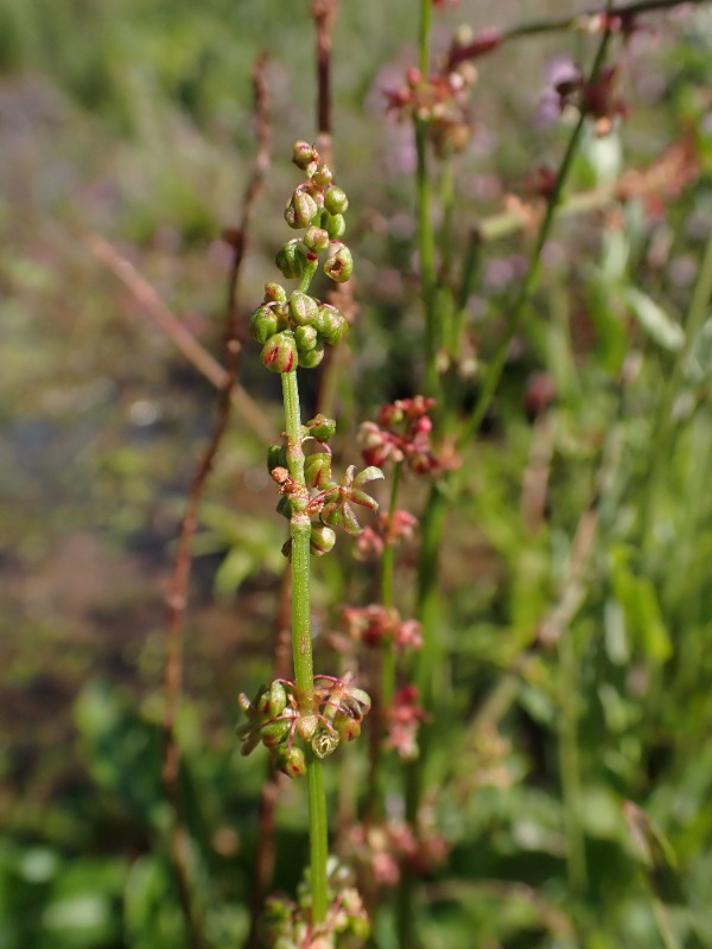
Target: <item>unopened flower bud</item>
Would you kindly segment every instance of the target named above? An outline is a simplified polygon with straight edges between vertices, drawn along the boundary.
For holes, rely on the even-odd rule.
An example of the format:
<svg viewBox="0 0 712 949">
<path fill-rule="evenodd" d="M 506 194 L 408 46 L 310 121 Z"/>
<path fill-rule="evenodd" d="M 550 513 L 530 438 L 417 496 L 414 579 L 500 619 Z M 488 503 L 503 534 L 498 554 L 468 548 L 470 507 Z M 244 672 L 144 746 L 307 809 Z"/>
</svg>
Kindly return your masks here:
<svg viewBox="0 0 712 949">
<path fill-rule="evenodd" d="M 309 324 L 313 324 L 317 316 L 319 308 L 318 302 L 312 297 L 300 291 L 294 291 L 291 295 L 289 301 L 289 306 L 291 315 L 295 323 L 300 326 L 304 326 Z"/>
<path fill-rule="evenodd" d="M 293 146 L 293 152 L 292 161 L 298 167 L 304 170 L 313 162 L 318 158 L 318 154 L 316 150 L 312 145 L 305 141 L 296 141 Z"/>
<path fill-rule="evenodd" d="M 315 170 L 312 176 L 313 182 L 321 187 L 324 187 L 330 185 L 333 179 L 333 174 L 330 168 L 324 163 L 320 163 Z"/>
<path fill-rule="evenodd" d="M 307 230 L 303 239 L 305 244 L 308 248 L 316 253 L 326 250 L 329 244 L 329 241 L 332 236 L 330 232 L 320 227 L 311 226 Z"/>
<path fill-rule="evenodd" d="M 320 441 L 327 441 L 335 435 L 336 427 L 336 421 L 320 413 L 305 424 L 310 435 Z"/>
<path fill-rule="evenodd" d="M 340 713 L 334 718 L 334 726 L 338 732 L 342 741 L 349 742 L 353 740 L 359 736 L 361 732 L 361 725 L 357 720 L 348 715 Z"/>
<path fill-rule="evenodd" d="M 318 206 L 314 198 L 306 191 L 302 189 L 296 189 L 286 206 L 284 216 L 287 223 L 292 228 L 299 229 L 308 227 L 318 211 Z"/>
<path fill-rule="evenodd" d="M 292 778 L 298 778 L 303 776 L 306 772 L 306 764 L 304 754 L 300 748 L 293 746 L 290 750 L 280 747 L 277 753 L 276 760 L 279 769 Z"/>
<path fill-rule="evenodd" d="M 310 539 L 310 544 L 311 552 L 316 556 L 322 556 L 330 552 L 334 547 L 336 540 L 336 535 L 334 531 L 325 525 L 315 525 L 312 529 Z"/>
<path fill-rule="evenodd" d="M 291 240 L 281 247 L 276 256 L 275 261 L 277 266 L 284 276 L 289 279 L 293 279 L 300 278 L 303 274 L 306 263 L 306 249 L 300 239 L 296 238 Z"/>
<path fill-rule="evenodd" d="M 253 314 L 250 321 L 250 331 L 253 338 L 258 343 L 263 344 L 278 331 L 279 325 L 279 319 L 273 308 L 269 306 L 263 305 L 258 308 Z"/>
<path fill-rule="evenodd" d="M 318 343 L 315 348 L 309 351 L 299 353 L 299 366 L 306 369 L 316 368 L 322 361 L 324 357 L 324 346 Z"/>
<path fill-rule="evenodd" d="M 314 324 L 318 332 L 328 344 L 335 345 L 342 337 L 348 325 L 342 314 L 334 307 L 328 304 L 325 304 L 320 307 Z"/>
<path fill-rule="evenodd" d="M 323 489 L 332 482 L 331 467 L 331 455 L 326 452 L 318 452 L 308 455 L 305 460 L 304 469 L 305 482 L 308 486 L 319 489 Z"/>
<path fill-rule="evenodd" d="M 270 473 L 275 469 L 279 467 L 285 468 L 287 465 L 286 451 L 283 445 L 275 445 L 277 444 L 269 446 L 267 454 L 267 466 Z"/>
<path fill-rule="evenodd" d="M 341 243 L 332 245 L 329 256 L 325 261 L 323 266 L 324 272 L 329 278 L 336 282 L 345 282 L 349 280 L 353 272 L 353 261 L 351 253 L 347 246 Z"/>
<path fill-rule="evenodd" d="M 298 326 L 295 332 L 295 339 L 298 351 L 301 357 L 302 356 L 316 347 L 318 338 L 317 331 L 313 326 Z"/>
<path fill-rule="evenodd" d="M 286 721 L 267 723 L 261 726 L 259 733 L 263 744 L 268 748 L 277 748 L 288 737 L 290 729 L 290 724 Z"/>
<path fill-rule="evenodd" d="M 266 302 L 287 303 L 287 294 L 284 288 L 276 282 L 270 282 L 265 285 L 265 291 L 264 298 Z"/>
<path fill-rule="evenodd" d="M 331 185 L 327 190 L 324 196 L 324 205 L 327 211 L 332 215 L 343 214 L 347 209 L 349 205 L 348 198 L 344 190 L 336 185 Z"/>
<path fill-rule="evenodd" d="M 316 714 L 300 715 L 297 721 L 296 729 L 300 737 L 305 741 L 310 741 L 316 732 L 318 727 L 319 721 Z"/>
<path fill-rule="evenodd" d="M 343 236 L 346 230 L 346 223 L 343 214 L 331 214 L 325 210 L 322 215 L 322 227 L 326 229 L 328 235 L 331 240 L 338 240 Z"/>
<path fill-rule="evenodd" d="M 297 349 L 294 336 L 290 331 L 282 331 L 274 335 L 264 344 L 261 354 L 261 359 L 264 366 L 273 372 L 282 373 L 293 371 L 297 364 Z"/>
<path fill-rule="evenodd" d="M 287 694 L 283 684 L 275 679 L 270 685 L 269 694 L 269 713 L 271 717 L 275 718 L 283 712 L 287 704 Z"/>
</svg>

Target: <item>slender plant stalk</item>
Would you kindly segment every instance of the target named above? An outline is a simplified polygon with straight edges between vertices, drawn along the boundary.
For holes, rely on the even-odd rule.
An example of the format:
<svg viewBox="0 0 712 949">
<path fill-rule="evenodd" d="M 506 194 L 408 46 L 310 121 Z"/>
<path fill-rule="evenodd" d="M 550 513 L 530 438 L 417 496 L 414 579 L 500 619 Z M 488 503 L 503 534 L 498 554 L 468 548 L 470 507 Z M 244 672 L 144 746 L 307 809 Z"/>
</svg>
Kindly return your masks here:
<svg viewBox="0 0 712 949">
<path fill-rule="evenodd" d="M 311 628 L 311 585 L 310 550 L 311 522 L 308 515 L 293 512 L 290 520 L 292 608 L 292 648 L 295 678 L 301 711 L 307 714 L 314 708 L 314 679 Z M 310 883 L 312 899 L 312 925 L 325 921 L 327 908 L 327 885 L 328 827 L 322 762 L 310 752 L 307 757 L 310 854 Z M 296 371 L 281 373 L 289 474 L 296 484 L 305 488 L 303 436 L 297 375 Z M 307 292 L 316 268 L 316 263 L 307 267 L 299 286 L 301 292 Z"/>
<path fill-rule="evenodd" d="M 402 467 L 402 463 L 397 463 L 394 467 L 391 485 L 388 512 L 388 524 L 382 561 L 381 582 L 381 599 L 383 606 L 389 609 L 394 606 L 394 586 L 395 546 L 389 535 L 389 529 L 397 508 L 397 503 Z M 395 689 L 395 647 L 393 643 L 388 643 L 384 646 L 381 685 L 381 700 L 384 710 L 388 708 L 391 703 Z"/>
</svg>

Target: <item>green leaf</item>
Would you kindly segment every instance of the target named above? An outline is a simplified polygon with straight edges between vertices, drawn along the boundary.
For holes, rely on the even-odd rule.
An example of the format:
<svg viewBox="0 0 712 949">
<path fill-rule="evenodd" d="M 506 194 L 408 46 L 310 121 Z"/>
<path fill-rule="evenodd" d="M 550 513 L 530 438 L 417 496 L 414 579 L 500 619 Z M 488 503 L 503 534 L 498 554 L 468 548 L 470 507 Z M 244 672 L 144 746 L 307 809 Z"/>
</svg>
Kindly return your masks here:
<svg viewBox="0 0 712 949">
<path fill-rule="evenodd" d="M 627 633 L 637 644 L 647 658 L 656 663 L 664 663 L 672 655 L 672 643 L 661 613 L 655 589 L 649 578 L 635 576 L 629 566 L 630 550 L 619 546 L 611 552 L 611 571 L 614 595 L 622 611 Z"/>
</svg>

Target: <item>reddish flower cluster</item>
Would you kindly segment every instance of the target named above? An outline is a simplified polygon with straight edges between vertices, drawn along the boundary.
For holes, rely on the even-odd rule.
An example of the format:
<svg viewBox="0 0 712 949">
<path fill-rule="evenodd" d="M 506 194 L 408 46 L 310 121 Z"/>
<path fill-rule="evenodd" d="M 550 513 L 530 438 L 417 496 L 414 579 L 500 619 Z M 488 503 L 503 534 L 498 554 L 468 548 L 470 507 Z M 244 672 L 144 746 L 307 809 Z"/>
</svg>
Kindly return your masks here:
<svg viewBox="0 0 712 949">
<path fill-rule="evenodd" d="M 442 466 L 434 455 L 431 442 L 432 422 L 429 413 L 435 403 L 433 399 L 420 396 L 398 400 L 381 408 L 377 422 L 363 422 L 359 432 L 359 439 L 363 445 L 362 454 L 368 465 L 382 466 L 387 460 L 396 463 L 405 462 L 417 475 L 442 470 Z"/>
<path fill-rule="evenodd" d="M 388 822 L 381 825 L 353 825 L 349 835 L 350 856 L 358 867 L 366 880 L 379 886 L 394 887 L 400 882 L 403 871 L 406 867 L 422 875 L 429 873 L 444 861 L 447 855 L 448 847 L 444 838 L 429 827 L 423 826 L 415 829 L 402 822 Z"/>
<path fill-rule="evenodd" d="M 559 98 L 559 106 L 562 111 L 570 104 L 576 105 L 595 120 L 596 131 L 599 136 L 605 136 L 611 131 L 615 118 L 627 115 L 627 106 L 617 91 L 618 68 L 614 66 L 602 70 L 594 80 L 586 80 L 581 73 L 558 83 L 555 88 Z"/>
<path fill-rule="evenodd" d="M 470 92 L 477 79 L 477 71 L 472 64 L 465 62 L 453 68 L 448 67 L 425 78 L 418 68 L 412 67 L 407 70 L 404 85 L 397 89 L 385 90 L 388 111 L 400 120 L 417 119 L 428 123 L 428 132 L 438 155 L 451 151 L 460 151 L 467 145 L 472 133 L 472 122 L 467 108 Z"/>
<path fill-rule="evenodd" d="M 421 723 L 426 720 L 426 714 L 419 703 L 419 696 L 417 687 L 413 685 L 406 685 L 399 689 L 394 696 L 392 704 L 388 712 L 388 727 L 385 747 L 395 750 L 403 760 L 414 760 L 418 755 L 417 734 Z"/>
<path fill-rule="evenodd" d="M 378 557 L 382 555 L 386 545 L 394 546 L 403 541 L 412 541 L 418 522 L 417 518 L 409 512 L 404 510 L 396 510 L 391 517 L 386 513 L 380 514 L 375 525 L 366 527 L 358 538 L 356 545 L 356 554 L 359 559 L 366 559 L 371 556 Z"/>
<path fill-rule="evenodd" d="M 345 631 L 351 640 L 371 648 L 376 648 L 386 643 L 391 643 L 398 649 L 419 649 L 422 645 L 420 625 L 416 620 L 403 621 L 397 609 L 389 609 L 379 604 L 373 604 L 366 607 L 345 607 L 342 614 Z"/>
</svg>

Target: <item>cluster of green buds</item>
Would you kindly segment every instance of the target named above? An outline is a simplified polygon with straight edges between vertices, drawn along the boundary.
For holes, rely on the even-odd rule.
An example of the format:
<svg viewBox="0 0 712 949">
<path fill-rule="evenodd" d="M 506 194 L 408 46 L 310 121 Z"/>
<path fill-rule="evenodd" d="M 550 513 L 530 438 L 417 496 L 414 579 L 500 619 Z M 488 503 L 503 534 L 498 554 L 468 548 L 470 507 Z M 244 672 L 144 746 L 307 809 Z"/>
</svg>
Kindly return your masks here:
<svg viewBox="0 0 712 949">
<path fill-rule="evenodd" d="M 252 316 L 250 326 L 253 338 L 262 345 L 261 359 L 266 368 L 279 373 L 291 372 L 298 367 L 315 368 L 322 361 L 326 345 L 336 345 L 349 325 L 337 307 L 322 302 L 306 292 L 317 269 L 321 255 L 325 254 L 322 270 L 333 282 L 342 283 L 349 280 L 353 271 L 353 260 L 350 250 L 341 240 L 346 228 L 345 213 L 348 207 L 348 199 L 343 189 L 333 183 L 332 171 L 321 159 L 317 150 L 306 142 L 296 142 L 293 149 L 293 162 L 306 173 L 307 180 L 298 185 L 286 206 L 284 219 L 291 228 L 306 231 L 302 237 L 290 240 L 281 247 L 276 257 L 276 264 L 285 278 L 301 280 L 299 288 L 289 293 L 278 283 L 267 283 L 263 301 Z"/>
<path fill-rule="evenodd" d="M 335 432 L 336 422 L 319 414 L 302 427 L 302 443 L 311 442 L 317 449 L 306 456 L 304 466 L 305 485 L 300 485 L 289 475 L 287 449 L 284 445 L 272 445 L 268 452 L 268 470 L 279 488 L 281 496 L 276 510 L 288 519 L 297 511 L 315 519 L 311 532 L 311 551 L 316 556 L 322 556 L 332 549 L 336 540 L 335 528 L 339 527 L 353 536 L 362 533 L 354 505 L 373 511 L 378 510 L 378 502 L 362 489 L 366 483 L 384 478 L 381 468 L 371 465 L 358 472 L 355 466 L 349 466 L 339 481 L 332 474 L 332 454 L 328 442 Z M 285 553 L 289 553 L 289 540 L 285 546 Z"/>
<path fill-rule="evenodd" d="M 266 901 L 263 922 L 263 932 L 266 943 L 271 949 L 335 949 L 336 945 L 354 947 L 362 945 L 370 936 L 370 924 L 360 894 L 353 884 L 352 874 L 334 857 L 330 855 L 327 866 L 329 897 L 330 905 L 324 922 L 315 927 L 309 923 L 311 906 L 308 869 L 299 887 L 296 902 L 281 896 L 272 896 Z"/>
<path fill-rule="evenodd" d="M 318 675 L 315 679 L 313 703 L 306 709 L 300 704 L 297 687 L 291 680 L 278 679 L 260 688 L 252 701 L 242 692 L 237 700 L 248 720 L 236 729 L 242 742 L 242 754 L 249 755 L 261 742 L 269 751 L 275 767 L 294 779 L 306 773 L 306 761 L 304 751 L 296 742 L 297 737 L 320 759 L 331 755 L 342 742 L 349 742 L 360 735 L 362 722 L 371 705 L 370 697 L 365 691 L 352 685 L 349 679 Z"/>
</svg>

